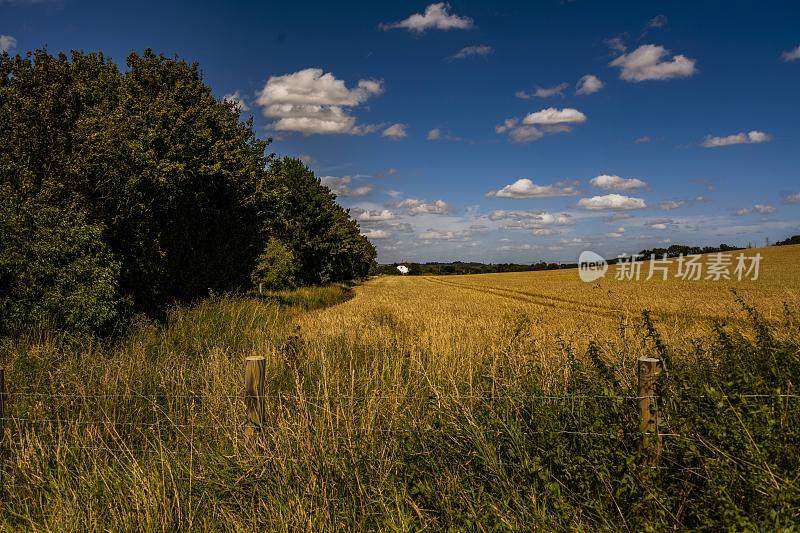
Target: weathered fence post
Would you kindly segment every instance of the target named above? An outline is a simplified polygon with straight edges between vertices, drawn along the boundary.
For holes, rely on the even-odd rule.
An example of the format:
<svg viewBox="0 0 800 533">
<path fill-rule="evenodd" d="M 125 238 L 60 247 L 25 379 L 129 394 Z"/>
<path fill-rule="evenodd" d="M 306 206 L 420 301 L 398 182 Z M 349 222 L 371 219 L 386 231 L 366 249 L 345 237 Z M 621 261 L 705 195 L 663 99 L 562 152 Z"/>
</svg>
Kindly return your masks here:
<svg viewBox="0 0 800 533">
<path fill-rule="evenodd" d="M 263 356 L 251 356 L 246 358 L 245 365 L 245 402 L 247 414 L 246 436 L 251 436 L 262 429 L 264 423 L 265 409 L 264 401 L 266 361 Z"/>
<path fill-rule="evenodd" d="M 642 433 L 641 449 L 647 453 L 647 464 L 653 466 L 657 465 L 661 449 L 660 422 L 660 413 L 657 400 L 657 392 L 656 388 L 657 380 L 662 368 L 661 359 L 647 357 L 639 357 L 638 362 L 638 391 L 640 418 L 640 429 Z"/>
<path fill-rule="evenodd" d="M 0 365 L 0 450 L 2 449 L 2 445 L 4 441 L 4 419 L 5 415 L 4 408 L 5 393 L 4 376 L 4 368 Z"/>
</svg>

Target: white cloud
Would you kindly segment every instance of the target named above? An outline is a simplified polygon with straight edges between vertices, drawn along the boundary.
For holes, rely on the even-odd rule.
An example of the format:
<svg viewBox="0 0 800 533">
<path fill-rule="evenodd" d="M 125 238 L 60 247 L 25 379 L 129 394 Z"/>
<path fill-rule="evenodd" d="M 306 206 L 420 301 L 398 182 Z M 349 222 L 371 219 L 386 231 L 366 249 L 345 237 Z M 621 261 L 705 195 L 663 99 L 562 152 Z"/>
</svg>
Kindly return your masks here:
<svg viewBox="0 0 800 533">
<path fill-rule="evenodd" d="M 636 178 L 632 178 L 626 179 L 616 175 L 600 175 L 590 180 L 590 184 L 600 189 L 616 191 L 623 191 L 646 187 L 647 186 L 646 182 Z"/>
<path fill-rule="evenodd" d="M 452 59 L 462 59 L 474 56 L 482 56 L 484 57 L 490 55 L 494 50 L 491 46 L 485 45 L 475 45 L 471 46 L 468 46 L 461 49 L 457 53 L 450 57 Z"/>
<path fill-rule="evenodd" d="M 586 115 L 576 109 L 570 108 L 559 109 L 555 108 L 546 108 L 534 113 L 530 113 L 523 119 L 522 123 L 528 125 L 555 125 L 573 123 L 584 123 L 587 119 Z"/>
<path fill-rule="evenodd" d="M 472 235 L 472 231 L 468 230 L 443 230 L 430 228 L 420 234 L 419 237 L 424 240 L 468 240 Z"/>
<path fill-rule="evenodd" d="M 396 140 L 402 139 L 407 137 L 406 124 L 396 123 L 386 128 L 382 133 L 382 137 L 386 137 L 391 139 Z"/>
<path fill-rule="evenodd" d="M 671 227 L 675 227 L 676 223 L 673 219 L 658 219 L 649 221 L 645 223 L 645 227 L 652 229 L 659 230 L 666 230 Z"/>
<path fill-rule="evenodd" d="M 497 210 L 489 213 L 488 218 L 493 221 L 503 221 L 501 228 L 509 230 L 530 230 L 534 235 L 541 236 L 559 233 L 553 226 L 568 226 L 576 223 L 572 216 L 566 213 L 533 212 L 523 211 L 513 211 Z"/>
<path fill-rule="evenodd" d="M 507 185 L 496 191 L 490 191 L 485 195 L 488 197 L 496 197 L 520 199 L 539 197 L 547 197 L 568 196 L 578 194 L 577 182 L 571 181 L 561 181 L 551 185 L 538 185 L 528 178 L 523 178 L 515 181 L 514 183 Z"/>
<path fill-rule="evenodd" d="M 226 94 L 222 98 L 223 101 L 233 103 L 237 109 L 241 112 L 249 112 L 250 108 L 240 94 L 238 90 L 233 93 Z"/>
<path fill-rule="evenodd" d="M 340 177 L 330 176 L 324 176 L 319 179 L 323 185 L 327 187 L 335 194 L 342 197 L 362 197 L 367 195 L 372 191 L 373 187 L 372 185 L 367 185 L 351 188 L 352 178 L 351 176 L 344 176 Z"/>
<path fill-rule="evenodd" d="M 623 34 L 621 35 L 606 39 L 603 41 L 606 46 L 612 50 L 621 54 L 626 52 L 627 48 L 625 41 L 627 34 Z"/>
<path fill-rule="evenodd" d="M 389 237 L 389 233 L 387 231 L 379 229 L 364 229 L 360 233 L 369 239 L 384 239 Z"/>
<path fill-rule="evenodd" d="M 379 210 L 357 209 L 353 209 L 352 211 L 355 216 L 356 220 L 365 222 L 394 220 L 396 217 L 395 213 L 387 209 Z"/>
<path fill-rule="evenodd" d="M 537 87 L 535 91 L 530 93 L 521 90 L 516 92 L 515 96 L 521 99 L 544 98 L 548 98 L 556 95 L 563 96 L 563 91 L 570 86 L 566 83 L 561 83 L 561 84 L 548 88 Z"/>
<path fill-rule="evenodd" d="M 597 92 L 603 88 L 604 84 L 599 78 L 591 74 L 588 74 L 581 77 L 576 86 L 576 95 L 589 95 Z"/>
<path fill-rule="evenodd" d="M 726 136 L 707 136 L 701 145 L 708 148 L 716 147 L 720 147 L 741 144 L 757 144 L 767 142 L 771 140 L 771 135 L 760 131 L 754 130 L 746 133 L 742 132 Z"/>
<path fill-rule="evenodd" d="M 682 207 L 687 203 L 683 200 L 669 200 L 658 203 L 658 207 L 663 210 L 672 210 L 677 209 Z"/>
<path fill-rule="evenodd" d="M 649 44 L 643 45 L 629 53 L 622 55 L 611 61 L 610 66 L 621 68 L 620 78 L 627 81 L 638 82 L 649 80 L 662 80 L 688 77 L 696 73 L 695 60 L 679 54 L 668 59 L 669 52 L 662 46 Z"/>
<path fill-rule="evenodd" d="M 437 140 L 441 138 L 441 130 L 438 128 L 433 128 L 428 132 L 427 136 L 427 140 Z"/>
<path fill-rule="evenodd" d="M 381 23 L 380 28 L 384 30 L 397 29 L 395 28 L 406 29 L 412 32 L 421 33 L 433 29 L 441 30 L 460 29 L 469 29 L 473 27 L 473 22 L 471 18 L 456 15 L 450 13 L 450 5 L 444 2 L 428 5 L 422 14 L 416 13 L 401 21 L 392 23 Z"/>
<path fill-rule="evenodd" d="M 383 93 L 383 85 L 381 81 L 366 79 L 359 80 L 356 87 L 348 89 L 343 80 L 338 79 L 331 73 L 325 73 L 319 68 L 309 68 L 293 73 L 269 78 L 263 89 L 259 92 L 255 104 L 262 107 L 262 111 L 265 116 L 277 119 L 270 127 L 280 131 L 294 131 L 306 134 L 362 134 L 375 131 L 377 126 L 357 126 L 355 118 L 344 108 L 351 108 L 361 105 L 370 98 Z"/>
<path fill-rule="evenodd" d="M 797 192 L 799 193 L 790 194 L 784 197 L 783 199 L 784 203 L 791 204 L 796 204 L 800 203 L 800 192 Z"/>
<path fill-rule="evenodd" d="M 583 198 L 579 200 L 578 207 L 590 210 L 625 210 L 642 209 L 646 207 L 645 201 L 640 198 L 635 198 L 617 194 L 610 194 L 602 196 L 596 196 L 589 198 Z"/>
<path fill-rule="evenodd" d="M 0 35 L 0 53 L 9 51 L 17 47 L 17 40 L 13 36 L 5 35 Z"/>
<path fill-rule="evenodd" d="M 755 211 L 761 214 L 771 214 L 776 212 L 777 210 L 775 207 L 769 204 L 756 204 L 753 208 Z"/>
<path fill-rule="evenodd" d="M 448 204 L 442 200 L 437 200 L 433 202 L 425 202 L 425 201 L 413 198 L 408 198 L 394 203 L 393 205 L 397 207 L 405 210 L 406 214 L 411 216 L 422 215 L 444 215 L 450 213 L 450 208 Z"/>
<path fill-rule="evenodd" d="M 650 136 L 645 135 L 634 140 L 634 143 L 637 144 L 648 143 L 652 140 Z"/>
<path fill-rule="evenodd" d="M 661 28 L 667 26 L 668 20 L 666 16 L 660 14 L 651 19 L 647 24 L 646 28 Z"/>
<path fill-rule="evenodd" d="M 800 44 L 798 46 L 790 50 L 784 51 L 781 56 L 784 62 L 789 62 L 794 61 L 800 59 Z"/>
<path fill-rule="evenodd" d="M 624 227 L 619 227 L 616 231 L 610 232 L 606 234 L 608 237 L 615 238 L 620 238 L 624 236 L 625 231 L 626 231 Z"/>
<path fill-rule="evenodd" d="M 738 216 L 743 216 L 747 215 L 751 213 L 751 209 L 747 208 L 742 208 L 738 210 L 734 213 Z"/>
<path fill-rule="evenodd" d="M 567 132 L 572 130 L 570 124 L 578 124 L 586 121 L 586 115 L 575 109 L 571 108 L 557 109 L 551 107 L 529 114 L 521 121 L 515 117 L 510 118 L 495 127 L 495 131 L 500 134 L 507 133 L 510 139 L 515 142 L 529 142 L 541 139 L 546 133 Z"/>
</svg>

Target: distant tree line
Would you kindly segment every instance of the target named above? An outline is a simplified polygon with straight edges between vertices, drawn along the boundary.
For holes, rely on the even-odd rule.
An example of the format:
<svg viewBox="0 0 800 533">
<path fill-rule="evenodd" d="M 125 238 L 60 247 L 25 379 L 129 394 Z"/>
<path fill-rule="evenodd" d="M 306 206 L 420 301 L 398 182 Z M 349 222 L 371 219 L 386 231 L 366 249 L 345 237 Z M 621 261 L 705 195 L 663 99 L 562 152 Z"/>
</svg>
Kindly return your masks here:
<svg viewBox="0 0 800 533">
<path fill-rule="evenodd" d="M 793 245 L 800 245 L 800 235 L 794 235 L 782 241 L 779 241 L 775 243 L 776 246 Z"/>
<path fill-rule="evenodd" d="M 74 332 L 105 332 L 119 329 L 134 312 L 159 317 L 168 306 L 216 293 L 262 288 L 277 289 L 366 277 L 377 255 L 374 248 L 328 188 L 299 160 L 265 154 L 269 142 L 255 137 L 252 120 L 242 121 L 236 104 L 215 100 L 196 65 L 149 52 L 129 55 L 124 71 L 101 53 L 50 54 L 42 49 L 23 57 L 0 53 L 0 335 L 44 324 Z"/>
<path fill-rule="evenodd" d="M 577 264 L 565 264 L 549 262 L 541 262 L 530 264 L 500 263 L 496 264 L 488 264 L 476 262 L 462 262 L 458 261 L 449 263 L 434 262 L 420 263 L 403 263 L 381 264 L 372 272 L 379 275 L 401 275 L 397 267 L 404 264 L 409 270 L 407 275 L 455 275 L 536 271 L 547 270 L 555 270 L 565 268 L 575 268 Z"/>
<path fill-rule="evenodd" d="M 676 257 L 682 255 L 692 255 L 713 253 L 734 251 L 744 249 L 742 248 L 722 243 L 717 247 L 712 247 L 708 246 L 704 247 L 681 245 L 672 245 L 667 248 L 660 248 L 646 249 L 639 252 L 640 259 L 648 259 L 653 255 L 660 258 L 665 255 L 668 257 Z"/>
</svg>

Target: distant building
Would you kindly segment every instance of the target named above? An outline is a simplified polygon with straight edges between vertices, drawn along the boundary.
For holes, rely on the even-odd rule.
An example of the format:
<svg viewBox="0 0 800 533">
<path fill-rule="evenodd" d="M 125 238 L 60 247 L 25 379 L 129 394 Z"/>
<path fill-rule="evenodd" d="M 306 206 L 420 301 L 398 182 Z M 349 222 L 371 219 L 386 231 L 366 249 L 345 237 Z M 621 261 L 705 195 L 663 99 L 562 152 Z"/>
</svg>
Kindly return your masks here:
<svg viewBox="0 0 800 533">
<path fill-rule="evenodd" d="M 407 266 L 403 265 L 399 265 L 398 264 L 397 269 L 402 275 L 408 274 L 409 270 L 409 269 Z"/>
</svg>

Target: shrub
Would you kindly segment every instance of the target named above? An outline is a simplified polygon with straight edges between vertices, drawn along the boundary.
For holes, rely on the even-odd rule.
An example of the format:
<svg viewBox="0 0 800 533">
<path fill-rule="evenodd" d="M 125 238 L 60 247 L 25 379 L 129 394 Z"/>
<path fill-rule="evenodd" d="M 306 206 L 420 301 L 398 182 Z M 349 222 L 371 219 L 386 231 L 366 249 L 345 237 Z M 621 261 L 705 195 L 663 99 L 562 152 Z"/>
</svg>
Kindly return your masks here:
<svg viewBox="0 0 800 533">
<path fill-rule="evenodd" d="M 78 333 L 86 333 L 108 329 L 123 309 L 125 303 L 118 291 L 120 266 L 102 240 L 103 226 L 88 223 L 82 213 L 62 210 L 45 206 L 34 206 L 12 201 L 4 194 L 0 204 L 0 335 L 41 326 L 52 326 Z"/>
<path fill-rule="evenodd" d="M 291 289 L 295 287 L 298 270 L 298 266 L 293 253 L 286 246 L 276 239 L 271 238 L 264 251 L 259 257 L 251 278 L 254 285 L 260 293 L 264 290 L 273 291 Z"/>
</svg>

